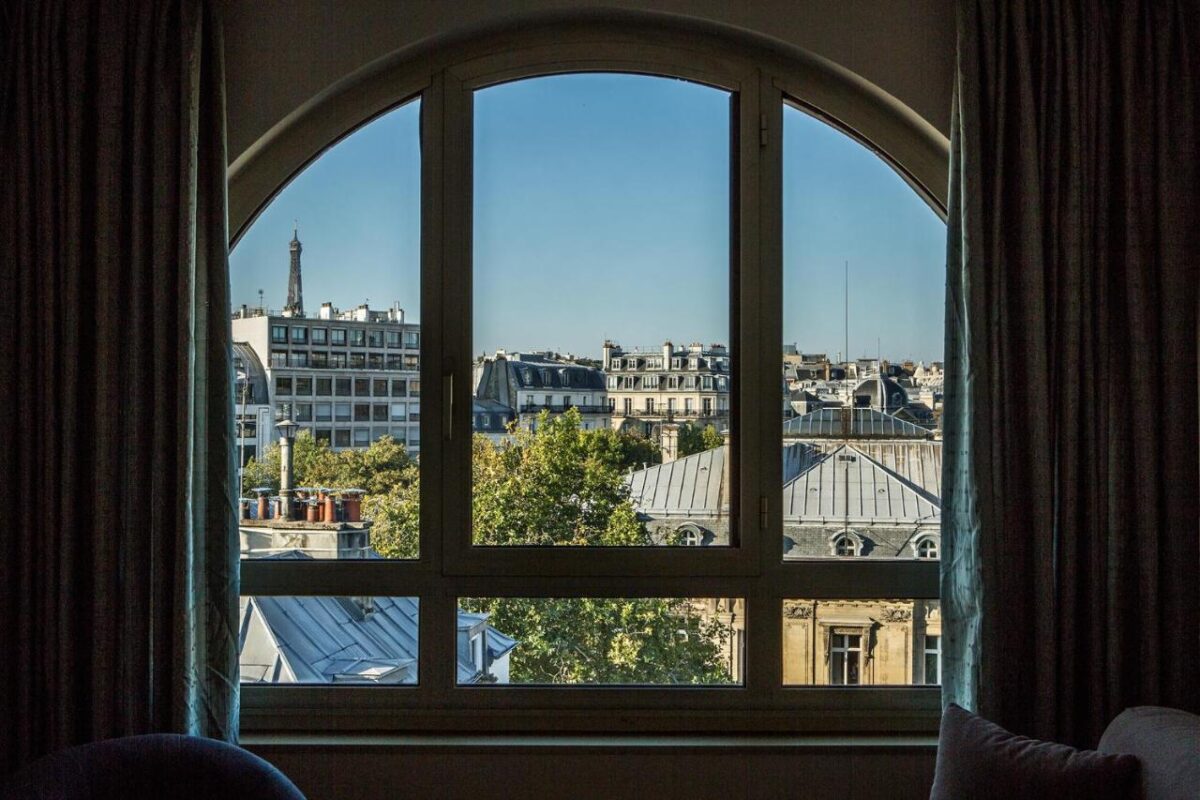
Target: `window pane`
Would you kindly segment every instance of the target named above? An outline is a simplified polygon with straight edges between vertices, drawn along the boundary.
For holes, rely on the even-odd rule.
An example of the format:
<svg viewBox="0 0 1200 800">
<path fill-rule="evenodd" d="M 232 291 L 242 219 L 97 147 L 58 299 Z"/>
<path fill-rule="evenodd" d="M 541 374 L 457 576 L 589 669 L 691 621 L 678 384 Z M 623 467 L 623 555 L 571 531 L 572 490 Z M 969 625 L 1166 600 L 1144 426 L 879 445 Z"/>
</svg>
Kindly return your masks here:
<svg viewBox="0 0 1200 800">
<path fill-rule="evenodd" d="M 784 134 L 783 459 L 783 558 L 937 559 L 940 541 L 942 370 L 945 288 L 945 225 L 929 207 L 883 160 L 838 130 L 790 106 L 784 106 Z"/>
<path fill-rule="evenodd" d="M 744 604 L 741 599 L 713 598 L 461 598 L 458 633 L 459 682 L 497 682 L 517 684 L 564 685 L 633 684 L 652 685 L 728 685 L 741 683 L 744 653 Z M 495 681 L 479 681 L 463 669 L 464 660 L 473 657 L 472 638 L 486 629 L 488 648 L 483 666 L 495 677 Z"/>
<path fill-rule="evenodd" d="M 255 596 L 241 598 L 239 655 L 241 683 L 369 685 L 417 684 L 419 599 L 412 597 Z"/>
<path fill-rule="evenodd" d="M 913 685 L 940 683 L 940 603 L 934 599 L 840 600 L 788 599 L 783 602 L 783 678 L 786 685 Z"/>
<path fill-rule="evenodd" d="M 382 379 L 368 370 L 383 368 L 382 356 L 365 353 L 366 347 L 381 347 L 389 337 L 398 342 L 420 331 L 420 107 L 416 100 L 383 115 L 333 145 L 292 180 L 259 215 L 230 256 L 233 309 L 232 331 L 240 374 L 252 386 L 262 385 L 261 399 L 256 390 L 243 414 L 254 419 L 263 408 L 256 439 L 239 441 L 257 455 L 244 466 L 241 478 L 243 557 L 256 558 L 294 551 L 318 558 L 414 558 L 418 555 L 419 505 L 419 439 L 397 441 L 369 423 L 390 420 L 386 403 L 374 409 L 363 398 L 387 396 L 390 379 L 416 380 L 418 372 L 401 368 Z M 297 432 L 288 446 L 282 446 L 275 410 L 286 407 Z M 349 537 L 354 546 L 331 546 L 327 543 Z M 419 400 L 413 398 L 408 411 L 417 412 Z"/>
<path fill-rule="evenodd" d="M 512 82 L 476 91 L 474 115 L 474 352 L 484 354 L 475 363 L 474 542 L 479 545 L 680 545 L 677 526 L 690 519 L 704 529 L 704 545 L 729 545 L 731 494 L 727 436 L 730 424 L 730 93 L 684 81 L 619 74 L 573 74 Z M 689 487 L 686 492 L 655 491 L 669 471 Z M 607 379 L 618 370 L 624 380 L 616 385 Z"/>
</svg>

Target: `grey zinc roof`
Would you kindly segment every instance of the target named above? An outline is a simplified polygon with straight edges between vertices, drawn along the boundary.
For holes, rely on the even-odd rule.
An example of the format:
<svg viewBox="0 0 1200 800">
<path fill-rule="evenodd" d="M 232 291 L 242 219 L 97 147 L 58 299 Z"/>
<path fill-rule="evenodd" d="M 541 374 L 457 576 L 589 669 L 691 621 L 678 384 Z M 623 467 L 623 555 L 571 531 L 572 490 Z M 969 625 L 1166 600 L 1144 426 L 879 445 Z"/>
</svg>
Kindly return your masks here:
<svg viewBox="0 0 1200 800">
<path fill-rule="evenodd" d="M 900 475 L 905 480 L 917 486 L 925 493 L 935 498 L 942 497 L 941 481 L 942 473 L 942 442 L 934 440 L 917 441 L 913 440 L 891 441 L 866 440 L 853 442 L 853 446 L 890 470 Z"/>
<path fill-rule="evenodd" d="M 352 598 L 329 596 L 254 596 L 241 598 L 240 649 L 241 679 L 247 681 L 319 683 L 342 682 L 411 683 L 416 682 L 418 603 L 415 597 L 372 596 L 373 612 L 365 617 Z M 488 626 L 486 630 L 488 650 L 496 659 L 511 650 L 518 642 Z M 473 664 L 459 662 L 458 669 L 460 682 L 471 682 L 477 677 Z M 292 551 L 273 557 L 281 559 L 308 559 L 304 554 Z M 473 624 L 487 619 L 461 612 L 460 617 L 470 617 Z"/>
<path fill-rule="evenodd" d="M 875 409 L 865 408 L 822 408 L 784 422 L 784 435 L 789 437 L 810 438 L 843 438 L 929 439 L 933 435 L 930 430 Z M 851 417 L 850 432 L 844 431 L 844 417 L 847 413 Z"/>
<path fill-rule="evenodd" d="M 722 487 L 722 477 L 728 450 L 724 445 L 666 463 L 631 472 L 626 478 L 631 500 L 639 512 L 654 516 L 668 515 L 714 516 L 729 511 L 729 502 Z M 790 480 L 812 465 L 820 456 L 816 449 L 806 443 L 785 443 L 782 450 L 784 481 Z"/>
<path fill-rule="evenodd" d="M 940 499 L 885 465 L 855 445 L 845 444 L 833 450 L 783 487 L 783 512 L 785 523 L 842 522 L 874 524 L 912 524 L 940 521 Z"/>
<path fill-rule="evenodd" d="M 347 598 L 324 596 L 257 596 L 242 599 L 242 617 L 243 641 L 250 626 L 262 621 L 273 642 L 281 665 L 295 682 L 324 683 L 350 680 L 409 683 L 416 680 L 414 666 L 417 652 L 417 600 L 407 597 L 373 597 L 375 611 L 364 619 L 353 606 L 353 601 Z"/>
<path fill-rule="evenodd" d="M 626 480 L 632 502 L 640 512 L 656 515 L 677 514 L 693 514 L 712 515 L 729 512 L 728 498 L 723 496 L 722 480 L 727 448 L 722 446 L 629 473 Z"/>
</svg>

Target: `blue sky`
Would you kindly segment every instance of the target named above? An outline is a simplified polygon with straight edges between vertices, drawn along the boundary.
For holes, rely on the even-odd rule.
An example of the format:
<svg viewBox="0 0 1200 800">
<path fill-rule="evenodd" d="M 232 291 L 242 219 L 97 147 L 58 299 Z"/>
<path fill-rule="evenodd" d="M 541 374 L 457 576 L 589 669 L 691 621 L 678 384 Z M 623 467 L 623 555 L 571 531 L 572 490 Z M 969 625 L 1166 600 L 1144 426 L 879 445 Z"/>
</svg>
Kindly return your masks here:
<svg viewBox="0 0 1200 800">
<path fill-rule="evenodd" d="M 538 347 L 595 356 L 605 336 L 627 346 L 658 346 L 663 340 L 729 342 L 729 95 L 682 81 L 637 76 L 592 74 L 541 78 L 481 89 L 475 102 L 475 352 Z M 945 226 L 903 181 L 872 153 L 825 124 L 789 107 L 785 113 L 785 340 L 809 351 L 841 352 L 843 339 L 843 261 L 851 262 L 850 353 L 873 356 L 880 340 L 885 358 L 941 359 Z M 382 116 L 328 150 L 281 191 L 244 236 L 231 256 L 234 303 L 256 304 L 260 287 L 270 308 L 283 305 L 293 220 L 299 219 L 306 307 L 311 310 L 327 299 L 343 309 L 368 300 L 374 308 L 399 302 L 411 319 L 419 319 L 419 108 L 415 102 Z"/>
</svg>

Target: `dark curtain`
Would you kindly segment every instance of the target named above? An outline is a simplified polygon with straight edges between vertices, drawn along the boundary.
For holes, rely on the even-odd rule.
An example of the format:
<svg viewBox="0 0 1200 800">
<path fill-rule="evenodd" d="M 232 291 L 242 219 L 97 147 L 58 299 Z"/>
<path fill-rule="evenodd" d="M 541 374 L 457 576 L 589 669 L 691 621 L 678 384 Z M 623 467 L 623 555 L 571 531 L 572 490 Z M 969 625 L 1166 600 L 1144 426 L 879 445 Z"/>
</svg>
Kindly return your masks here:
<svg viewBox="0 0 1200 800">
<path fill-rule="evenodd" d="M 233 500 L 232 397 L 225 189 L 224 101 L 220 34 L 212 3 L 202 0 L 62 2 L 24 0 L 0 5 L 0 437 L 0 514 L 0 773 L 35 757 L 75 743 L 149 731 L 173 731 L 234 739 L 237 713 L 237 545 Z"/>
<path fill-rule="evenodd" d="M 1018 732 L 1093 747 L 1107 723 L 1126 706 L 1154 703 L 1200 711 L 1200 524 L 1198 518 L 1197 280 L 1200 274 L 1200 9 L 1194 1 L 962 0 L 960 8 L 949 215 L 943 577 L 945 700 L 959 702 Z"/>
</svg>

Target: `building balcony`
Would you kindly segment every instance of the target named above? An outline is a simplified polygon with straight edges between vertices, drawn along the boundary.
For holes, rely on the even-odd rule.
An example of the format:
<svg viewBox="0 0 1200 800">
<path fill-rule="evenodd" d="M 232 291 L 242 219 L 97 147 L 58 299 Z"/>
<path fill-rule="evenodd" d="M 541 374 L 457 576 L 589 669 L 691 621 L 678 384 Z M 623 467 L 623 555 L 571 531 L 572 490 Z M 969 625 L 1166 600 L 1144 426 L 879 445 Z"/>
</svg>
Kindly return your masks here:
<svg viewBox="0 0 1200 800">
<path fill-rule="evenodd" d="M 523 414 L 530 413 L 538 413 L 543 410 L 553 413 L 562 413 L 570 409 L 575 409 L 582 414 L 609 414 L 613 413 L 607 405 L 555 405 L 545 404 L 527 403 L 519 407 L 519 412 Z"/>
<path fill-rule="evenodd" d="M 652 410 L 634 409 L 627 412 L 621 409 L 614 409 L 610 412 L 613 416 L 622 417 L 636 417 L 672 420 L 677 418 L 682 419 L 715 418 L 728 416 L 729 412 L 725 410 L 672 410 L 658 409 Z"/>
</svg>

